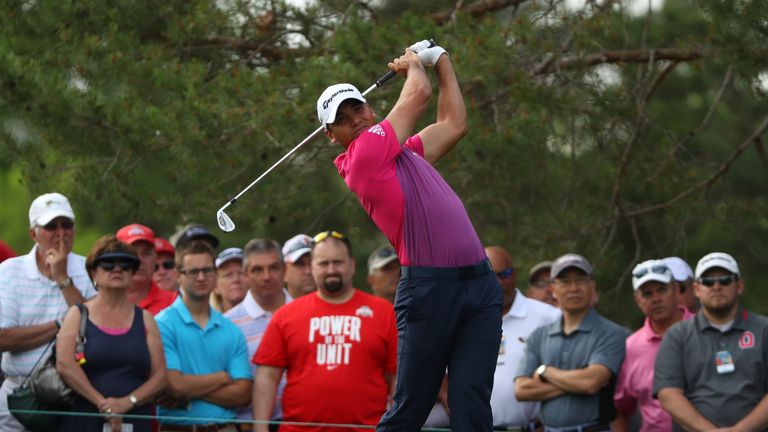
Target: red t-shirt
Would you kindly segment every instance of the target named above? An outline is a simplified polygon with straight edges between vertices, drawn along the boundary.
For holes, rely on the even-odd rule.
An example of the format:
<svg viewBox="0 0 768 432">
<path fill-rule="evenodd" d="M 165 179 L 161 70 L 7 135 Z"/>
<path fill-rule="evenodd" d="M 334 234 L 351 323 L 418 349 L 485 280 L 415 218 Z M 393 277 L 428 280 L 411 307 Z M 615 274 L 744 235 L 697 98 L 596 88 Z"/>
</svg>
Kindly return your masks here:
<svg viewBox="0 0 768 432">
<path fill-rule="evenodd" d="M 397 365 L 397 333 L 393 305 L 372 295 L 357 290 L 352 298 L 344 304 L 333 304 L 325 302 L 316 294 L 304 296 L 280 308 L 269 323 L 260 345 L 252 360 L 254 364 L 286 368 L 287 382 L 282 400 L 283 421 L 376 425 L 386 409 L 388 389 L 384 373 L 395 374 Z M 280 432 L 332 431 L 336 429 L 283 425 Z M 337 428 L 341 431 L 370 432 L 370 429 Z"/>
<path fill-rule="evenodd" d="M 150 289 L 145 297 L 138 305 L 142 309 L 147 310 L 154 316 L 174 302 L 178 295 L 178 293 L 170 291 L 166 291 L 159 288 L 153 280 Z"/>
</svg>

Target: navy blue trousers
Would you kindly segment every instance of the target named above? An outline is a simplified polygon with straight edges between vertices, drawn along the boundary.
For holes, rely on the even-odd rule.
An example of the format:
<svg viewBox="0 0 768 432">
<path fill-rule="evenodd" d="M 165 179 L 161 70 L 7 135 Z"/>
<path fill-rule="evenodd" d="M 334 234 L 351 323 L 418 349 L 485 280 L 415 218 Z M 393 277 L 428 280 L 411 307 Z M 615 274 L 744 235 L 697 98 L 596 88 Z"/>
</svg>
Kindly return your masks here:
<svg viewBox="0 0 768 432">
<path fill-rule="evenodd" d="M 434 404 L 447 366 L 449 384 L 448 391 L 451 425 L 452 430 L 464 432 L 494 430 L 490 399 L 501 337 L 502 309 L 502 291 L 487 259 L 475 265 L 459 268 L 403 267 L 403 275 L 397 288 L 395 303 L 398 334 L 398 360 L 397 385 L 393 405 L 382 418 L 375 431 L 420 431 Z"/>
</svg>

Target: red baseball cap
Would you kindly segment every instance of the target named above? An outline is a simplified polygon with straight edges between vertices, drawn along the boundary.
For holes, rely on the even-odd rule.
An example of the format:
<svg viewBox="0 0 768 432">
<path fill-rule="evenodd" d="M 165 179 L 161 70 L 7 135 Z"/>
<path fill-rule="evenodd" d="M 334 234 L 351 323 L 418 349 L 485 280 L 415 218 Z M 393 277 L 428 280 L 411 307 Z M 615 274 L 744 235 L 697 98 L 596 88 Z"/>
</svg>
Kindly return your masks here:
<svg viewBox="0 0 768 432">
<path fill-rule="evenodd" d="M 126 244 L 133 244 L 138 241 L 146 241 L 155 246 L 155 236 L 153 231 L 149 228 L 140 224 L 130 224 L 120 229 L 116 234 L 117 239 Z"/>
<path fill-rule="evenodd" d="M 155 249 L 158 254 L 163 253 L 172 254 L 170 255 L 175 255 L 175 249 L 167 239 L 159 237 L 155 237 Z"/>
</svg>

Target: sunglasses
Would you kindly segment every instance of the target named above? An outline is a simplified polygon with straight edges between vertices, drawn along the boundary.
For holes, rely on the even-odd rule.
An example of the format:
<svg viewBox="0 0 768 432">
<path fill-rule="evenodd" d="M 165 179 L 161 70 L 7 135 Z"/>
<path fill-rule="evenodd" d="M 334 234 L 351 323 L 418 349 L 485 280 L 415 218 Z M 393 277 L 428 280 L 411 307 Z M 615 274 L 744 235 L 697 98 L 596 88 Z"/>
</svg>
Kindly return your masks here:
<svg viewBox="0 0 768 432">
<path fill-rule="evenodd" d="M 738 276 L 732 274 L 730 275 L 724 275 L 717 277 L 699 277 L 699 283 L 708 287 L 713 287 L 717 282 L 722 286 L 727 286 L 739 280 Z"/>
<path fill-rule="evenodd" d="M 175 268 L 175 262 L 173 261 L 164 261 L 160 263 L 155 264 L 157 265 L 156 266 L 155 270 L 157 271 L 161 267 L 166 270 L 171 270 Z"/>
<path fill-rule="evenodd" d="M 74 228 L 74 222 L 69 220 L 61 221 L 57 223 L 56 221 L 52 221 L 45 225 L 41 226 L 44 230 L 51 232 L 55 231 L 59 227 L 64 230 L 70 230 Z"/>
<path fill-rule="evenodd" d="M 510 278 L 514 273 L 514 269 L 510 267 L 501 271 L 496 273 L 497 277 L 504 280 Z"/>
<path fill-rule="evenodd" d="M 326 231 L 316 234 L 313 238 L 313 242 L 316 244 L 326 240 L 329 236 L 341 240 L 346 240 L 346 237 L 342 233 L 335 231 L 330 230 Z"/>
<path fill-rule="evenodd" d="M 670 271 L 668 267 L 663 265 L 655 265 L 653 266 L 644 267 L 633 272 L 632 276 L 637 279 L 641 278 L 649 273 L 652 273 L 664 275 L 668 274 Z"/>
<path fill-rule="evenodd" d="M 135 263 L 126 261 L 99 261 L 96 265 L 96 267 L 99 267 L 108 272 L 114 271 L 115 267 L 119 267 L 122 271 L 126 272 L 131 271 L 135 271 L 136 269 Z"/>
</svg>

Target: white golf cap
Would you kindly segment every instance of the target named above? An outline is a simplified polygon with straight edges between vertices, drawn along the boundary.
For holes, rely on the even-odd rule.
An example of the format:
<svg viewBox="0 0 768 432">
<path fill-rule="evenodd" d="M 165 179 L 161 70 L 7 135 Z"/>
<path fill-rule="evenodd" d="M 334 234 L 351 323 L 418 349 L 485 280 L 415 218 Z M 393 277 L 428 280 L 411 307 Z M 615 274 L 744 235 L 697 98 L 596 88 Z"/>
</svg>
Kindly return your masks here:
<svg viewBox="0 0 768 432">
<path fill-rule="evenodd" d="M 41 226 L 45 225 L 57 217 L 64 217 L 74 221 L 75 216 L 71 206 L 67 198 L 59 193 L 46 193 L 36 198 L 32 203 L 29 210 L 29 217 L 30 227 Z"/>
<path fill-rule="evenodd" d="M 674 279 L 679 282 L 683 282 L 693 278 L 693 272 L 691 268 L 687 262 L 678 257 L 668 257 L 661 260 L 666 264 L 666 265 L 672 272 Z"/>
<path fill-rule="evenodd" d="M 671 269 L 661 260 L 647 260 L 636 265 L 632 272 L 632 281 L 633 289 L 637 290 L 644 284 L 651 281 L 659 282 L 663 284 L 671 283 L 673 276 Z"/>
<path fill-rule="evenodd" d="M 575 268 L 585 272 L 590 278 L 593 274 L 593 268 L 586 258 L 577 254 L 570 253 L 558 257 L 552 264 L 550 271 L 551 280 L 557 278 L 562 272 L 568 268 Z"/>
<path fill-rule="evenodd" d="M 365 103 L 365 99 L 356 87 L 347 83 L 342 83 L 330 86 L 322 93 L 317 102 L 317 109 L 319 122 L 324 126 L 335 121 L 338 107 L 344 101 L 348 99 L 355 99 Z"/>
<path fill-rule="evenodd" d="M 242 248 L 232 247 L 224 250 L 219 254 L 215 261 L 215 266 L 217 269 L 227 262 L 234 260 L 238 260 L 242 262 L 244 257 Z"/>
<path fill-rule="evenodd" d="M 373 251 L 368 258 L 368 273 L 370 274 L 374 273 L 374 271 L 382 268 L 391 262 L 399 259 L 394 248 L 388 244 Z"/>
<path fill-rule="evenodd" d="M 704 256 L 704 257 L 700 259 L 696 267 L 695 276 L 697 279 L 701 277 L 703 273 L 712 268 L 722 268 L 740 277 L 740 273 L 738 265 L 735 259 L 730 254 L 719 252 L 714 252 Z"/>
<path fill-rule="evenodd" d="M 298 234 L 285 242 L 282 248 L 282 252 L 284 261 L 290 263 L 294 263 L 304 255 L 311 252 L 311 248 L 312 238 L 304 234 Z"/>
</svg>

